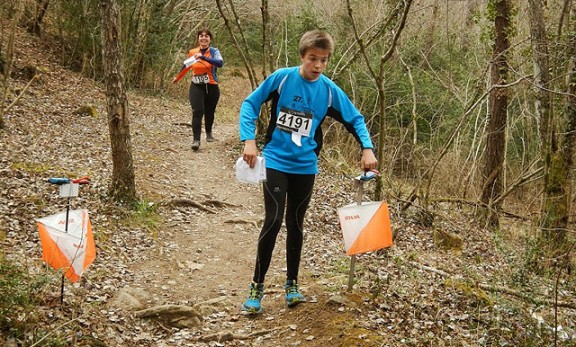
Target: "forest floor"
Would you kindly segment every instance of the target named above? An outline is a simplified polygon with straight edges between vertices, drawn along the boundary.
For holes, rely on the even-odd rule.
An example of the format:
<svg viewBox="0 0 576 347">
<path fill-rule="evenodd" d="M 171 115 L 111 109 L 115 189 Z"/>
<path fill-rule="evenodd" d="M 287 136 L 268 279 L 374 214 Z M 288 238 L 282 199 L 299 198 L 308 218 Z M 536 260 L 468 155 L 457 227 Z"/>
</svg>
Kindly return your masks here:
<svg viewBox="0 0 576 347">
<path fill-rule="evenodd" d="M 25 286 L 3 287 L 2 297 L 13 294 L 7 288 L 30 291 L 37 299 L 32 303 L 15 302 L 4 318 L 0 336 L 0 344 L 7 346 L 438 346 L 530 346 L 576 346 L 575 276 L 553 271 L 549 276 L 538 276 L 528 270 L 525 263 L 529 226 L 506 219 L 500 232 L 491 233 L 474 226 L 472 212 L 460 207 L 436 205 L 434 227 L 423 227 L 413 213 L 398 214 L 398 200 L 388 199 L 396 242 L 390 249 L 358 256 L 354 288 L 347 291 L 350 258 L 345 255 L 336 209 L 356 201 L 352 176 L 336 172 L 323 161 L 306 221 L 300 283 L 308 302 L 289 309 L 283 299 L 285 231 L 280 233 L 266 284 L 263 314 L 253 317 L 239 314 L 253 271 L 256 244 L 263 213 L 261 188 L 236 182 L 233 167 L 242 150 L 237 131 L 238 107 L 250 89 L 249 82 L 222 69 L 220 100 L 214 132 L 219 141 L 203 144 L 198 152 L 191 151 L 190 111 L 184 86 L 173 86 L 176 98 L 154 96 L 133 92 L 128 93 L 135 173 L 140 206 L 132 212 L 105 200 L 112 167 L 103 85 L 61 67 L 55 54 L 47 54 L 40 40 L 19 33 L 9 102 L 22 95 L 5 116 L 5 128 L 0 133 L 0 259 L 24 270 L 32 281 Z M 76 284 L 66 280 L 62 305 L 60 301 L 60 275 L 44 264 L 35 219 L 64 210 L 68 201 L 58 197 L 57 188 L 45 182 L 48 177 L 77 177 L 89 174 L 92 184 L 80 188 L 80 196 L 69 200 L 72 208 L 89 210 L 97 248 L 96 259 Z M 75 112 L 85 105 L 93 105 L 98 112 L 93 116 Z M 444 248 L 437 235 L 448 235 L 456 243 Z M 31 71 L 39 75 L 28 87 Z M 555 338 L 553 326 L 559 327 Z"/>
</svg>

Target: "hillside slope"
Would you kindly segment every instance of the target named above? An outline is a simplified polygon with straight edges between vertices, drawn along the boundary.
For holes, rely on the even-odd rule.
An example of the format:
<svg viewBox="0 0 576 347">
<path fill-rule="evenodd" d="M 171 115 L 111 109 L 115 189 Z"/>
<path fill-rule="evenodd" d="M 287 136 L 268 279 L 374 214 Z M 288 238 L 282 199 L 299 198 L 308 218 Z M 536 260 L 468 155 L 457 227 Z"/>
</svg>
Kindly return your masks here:
<svg viewBox="0 0 576 347">
<path fill-rule="evenodd" d="M 249 89 L 249 82 L 222 72 L 222 95 L 214 131 L 219 142 L 204 143 L 197 154 L 191 150 L 190 112 L 183 85 L 181 97 L 172 99 L 147 96 L 132 91 L 129 95 L 132 141 L 138 192 L 142 202 L 137 212 L 115 206 L 104 198 L 112 169 L 103 86 L 62 68 L 36 38 L 20 33 L 17 42 L 17 59 L 11 87 L 12 100 L 25 89 L 30 71 L 39 70 L 39 78 L 32 83 L 5 118 L 7 127 L 0 132 L 0 238 L 4 260 L 23 268 L 41 282 L 28 285 L 39 301 L 32 306 L 18 302 L 10 309 L 13 331 L 1 330 L 0 344 L 10 346 L 46 345 L 51 346 L 492 346 L 528 346 L 551 345 L 554 310 L 549 301 L 554 293 L 553 282 L 523 272 L 517 245 L 506 243 L 511 235 L 493 235 L 473 227 L 465 212 L 438 209 L 434 231 L 413 223 L 408 217 L 399 218 L 394 201 L 390 201 L 396 244 L 389 250 L 358 256 L 355 290 L 347 293 L 349 259 L 345 254 L 335 208 L 355 202 L 352 178 L 332 174 L 330 169 L 323 166 L 307 218 L 301 284 L 310 302 L 289 310 L 283 303 L 284 257 L 284 232 L 279 236 L 264 300 L 265 313 L 258 317 L 240 316 L 239 307 L 248 291 L 263 208 L 260 188 L 239 183 L 234 180 L 234 162 L 241 153 L 236 127 L 237 108 Z M 65 283 L 64 303 L 60 305 L 60 276 L 42 263 L 40 242 L 34 219 L 65 210 L 67 201 L 59 197 L 55 187 L 46 183 L 47 177 L 74 176 L 90 175 L 92 183 L 81 188 L 80 196 L 70 200 L 72 208 L 88 208 L 95 234 L 98 257 L 77 284 Z M 574 279 L 561 276 L 559 300 L 567 305 L 559 310 L 559 324 L 563 326 L 558 345 L 568 346 L 576 341 Z M 463 241 L 462 247 L 447 251 L 435 243 L 433 235 L 443 232 Z M 95 105 L 97 116 L 74 113 L 84 105 Z M 156 309 L 156 314 L 146 318 L 146 309 Z"/>
</svg>

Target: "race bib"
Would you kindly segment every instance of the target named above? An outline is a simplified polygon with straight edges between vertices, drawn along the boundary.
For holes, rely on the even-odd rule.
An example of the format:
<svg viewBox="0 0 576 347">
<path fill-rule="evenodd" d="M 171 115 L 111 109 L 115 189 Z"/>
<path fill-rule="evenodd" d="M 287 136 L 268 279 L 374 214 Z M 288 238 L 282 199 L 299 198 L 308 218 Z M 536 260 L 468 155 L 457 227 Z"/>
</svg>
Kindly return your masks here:
<svg viewBox="0 0 576 347">
<path fill-rule="evenodd" d="M 298 135 L 309 137 L 312 126 L 313 119 L 312 114 L 309 113 L 292 110 L 285 108 L 281 108 L 278 117 L 276 124 L 277 124 L 277 128 L 285 131 L 300 134 Z"/>
<path fill-rule="evenodd" d="M 196 84 L 205 84 L 209 83 L 209 78 L 207 74 L 202 74 L 204 75 L 193 75 L 192 80 L 193 83 Z"/>
</svg>

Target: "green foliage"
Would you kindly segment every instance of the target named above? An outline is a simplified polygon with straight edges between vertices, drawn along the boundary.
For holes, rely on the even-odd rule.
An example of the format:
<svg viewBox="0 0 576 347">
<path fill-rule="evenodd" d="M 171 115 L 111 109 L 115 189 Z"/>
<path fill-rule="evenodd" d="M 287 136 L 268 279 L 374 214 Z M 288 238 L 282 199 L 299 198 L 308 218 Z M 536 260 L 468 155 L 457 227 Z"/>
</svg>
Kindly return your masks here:
<svg viewBox="0 0 576 347">
<path fill-rule="evenodd" d="M 99 3 L 87 0 L 63 0 L 51 3 L 50 11 L 51 11 L 55 28 L 51 29 L 60 45 L 61 57 L 61 62 L 71 69 L 77 71 L 82 71 L 86 74 L 92 76 L 100 68 L 99 59 L 95 59 L 101 52 L 100 16 Z M 92 64 L 86 64 L 86 60 L 92 61 Z M 88 67 L 94 65 L 91 69 Z"/>
<path fill-rule="evenodd" d="M 326 277 L 337 279 L 337 281 L 342 281 L 342 285 L 345 280 L 347 284 L 350 272 L 351 261 L 349 257 L 337 257 L 332 260 L 329 267 L 329 271 L 326 275 Z M 356 262 L 355 267 L 355 273 L 361 273 L 364 269 L 362 262 Z M 333 289 L 337 290 L 338 286 Z"/>
<path fill-rule="evenodd" d="M 460 280 L 451 278 L 444 280 L 445 287 L 451 288 L 461 293 L 470 299 L 474 301 L 480 306 L 493 306 L 494 302 L 490 295 L 480 288 L 474 283 L 470 283 Z"/>
<path fill-rule="evenodd" d="M 176 24 L 167 17 L 161 1 L 151 5 L 152 9 L 144 8 L 139 8 L 133 3 L 123 8 L 122 17 L 128 19 L 122 22 L 126 24 L 123 29 L 126 33 L 126 38 L 124 52 L 126 72 L 126 78 L 128 82 L 128 86 L 145 87 L 152 86 L 163 82 L 161 78 L 164 74 L 158 72 L 169 70 L 173 63 L 173 52 L 174 50 L 173 41 L 176 36 L 178 28 Z M 150 12 L 149 17 L 142 15 L 148 22 L 140 22 L 131 17 L 137 11 L 146 12 Z"/>
<path fill-rule="evenodd" d="M 318 15 L 314 0 L 306 0 L 304 3 L 298 16 L 298 24 L 297 29 L 300 33 L 299 37 L 305 32 L 310 30 L 317 29 L 327 29 L 320 16 Z"/>
<path fill-rule="evenodd" d="M 544 270 L 542 266 L 544 263 L 544 255 L 539 238 L 531 235 L 526 235 L 524 239 L 525 239 L 524 253 L 522 257 L 523 263 L 518 266 L 513 274 L 513 280 L 520 285 L 528 285 L 533 274 L 537 274 L 542 275 Z"/>
<path fill-rule="evenodd" d="M 1 333 L 19 340 L 24 340 L 28 338 L 27 334 L 34 326 L 35 320 L 34 307 L 41 303 L 43 299 L 41 293 L 48 281 L 47 277 L 37 276 L 35 277 L 28 274 L 21 268 L 12 264 L 4 259 L 0 259 L 0 331 Z"/>
<path fill-rule="evenodd" d="M 465 105 L 455 89 L 446 88 L 448 84 L 476 86 L 477 82 L 474 78 L 483 74 L 482 67 L 477 65 L 478 55 L 484 54 L 483 49 L 470 48 L 466 38 L 458 38 L 452 35 L 453 45 L 438 45 L 425 56 L 422 49 L 426 44 L 421 37 L 417 37 L 402 44 L 401 55 L 403 61 L 410 67 L 414 86 L 410 82 L 406 69 L 397 59 L 392 60 L 384 67 L 385 111 L 385 148 L 398 145 L 396 141 L 402 139 L 410 140 L 413 136 L 413 111 L 416 116 L 417 139 L 419 143 L 426 145 L 431 143 L 440 146 L 448 139 L 464 111 Z M 380 128 L 379 103 L 375 82 L 367 72 L 364 61 L 351 66 L 346 74 L 341 74 L 336 81 L 351 98 L 368 121 L 369 128 L 374 136 Z M 388 48 L 382 44 L 377 44 L 369 49 L 370 64 L 375 68 L 379 66 L 381 53 Z M 464 129 L 463 140 L 469 138 L 471 142 L 475 135 L 475 119 L 471 118 Z M 439 37 L 433 41 L 441 41 L 446 39 Z M 417 100 L 412 99 L 413 88 Z M 346 153 L 356 153 L 349 148 Z M 477 89 L 472 89 L 471 93 L 476 93 Z M 326 142 L 330 144 L 330 138 Z"/>
<path fill-rule="evenodd" d="M 19 14 L 19 10 L 18 5 L 19 7 L 20 0 L 4 0 L 0 2 L 0 14 L 3 18 L 14 19 Z"/>
<path fill-rule="evenodd" d="M 440 248 L 444 250 L 454 251 L 458 252 L 462 251 L 463 245 L 463 241 L 461 236 L 457 234 L 444 230 L 441 228 L 435 228 L 433 231 L 433 238 L 436 245 Z"/>
<path fill-rule="evenodd" d="M 374 140 L 380 135 L 385 138 L 384 148 L 422 148 L 433 151 L 445 143 L 474 97 L 486 90 L 486 64 L 490 61 L 492 43 L 496 0 L 491 0 L 487 6 L 471 6 L 473 13 L 466 14 L 466 30 L 451 25 L 453 18 L 448 18 L 446 23 L 415 23 L 411 13 L 396 54 L 386 65 L 384 73 L 385 103 L 385 117 L 381 120 L 377 89 L 362 58 L 358 58 L 336 81 L 352 99 L 366 119 Z M 145 2 L 133 0 L 119 2 L 121 14 L 121 41 L 127 86 L 156 91 L 166 87 L 168 78 L 175 74 L 184 55 L 195 43 L 196 29 L 200 26 L 208 26 L 215 35 L 214 45 L 222 51 L 225 62 L 225 69 L 244 68 L 241 57 L 231 43 L 230 32 L 225 28 L 213 1 L 199 2 L 194 13 L 187 12 L 167 0 Z M 277 67 L 299 64 L 298 43 L 301 34 L 309 29 L 324 28 L 331 32 L 336 40 L 336 48 L 326 72 L 329 77 L 339 60 L 347 61 L 356 48 L 349 18 L 342 3 L 336 4 L 330 13 L 322 13 L 314 0 L 302 0 L 297 12 L 277 6 L 272 9 L 270 28 L 273 60 Z M 59 39 L 62 60 L 71 67 L 95 78 L 102 78 L 99 3 L 91 0 L 63 0 L 51 3 L 45 28 L 51 28 L 50 33 Z M 510 127 L 507 158 L 511 161 L 529 162 L 539 146 L 535 133 L 536 124 L 525 118 Z M 387 1 L 377 5 L 382 11 L 366 18 L 356 18 L 368 37 L 380 30 L 384 33 L 367 51 L 372 68 L 378 69 L 382 53 L 388 49 L 391 28 L 396 24 L 393 20 L 384 28 L 375 21 L 387 16 L 397 2 Z M 258 75 L 261 61 L 262 27 L 260 14 L 255 6 L 245 3 L 238 13 L 250 56 Z M 357 165 L 357 145 L 352 138 L 329 131 L 325 140 L 327 150 L 334 144 L 341 147 L 331 152 L 323 151 L 322 155 L 335 164 L 344 159 L 343 167 Z M 469 117 L 458 136 L 464 155 L 468 154 L 468 145 L 480 146 L 482 126 L 485 103 L 481 103 L 475 116 Z M 523 115 L 532 103 L 524 97 L 514 99 L 515 87 L 511 90 L 510 116 Z M 524 52 L 523 57 L 529 59 L 530 46 L 521 42 L 513 47 Z M 406 69 L 398 57 L 409 66 L 414 80 L 414 88 L 409 79 Z M 417 145 L 410 144 L 413 137 L 412 121 L 416 121 Z M 518 71 L 527 75 L 520 65 L 525 63 L 510 62 Z M 517 6 L 512 6 L 511 21 L 516 21 Z M 425 164 L 414 161 L 409 170 Z M 478 32 L 485 38 L 478 44 Z M 363 6 L 362 2 L 354 1 L 354 6 Z M 382 120 L 384 133 L 379 135 Z M 376 6 L 374 2 L 369 2 L 364 6 Z M 417 100 L 412 99 L 413 87 Z M 237 29 L 235 36 L 241 41 Z"/>
<path fill-rule="evenodd" d="M 174 50 L 180 42 L 174 42 L 178 28 L 176 22 L 165 13 L 163 1 L 143 4 L 135 1 L 125 1 L 119 7 L 120 12 L 119 27 L 121 35 L 120 39 L 125 81 L 129 88 L 134 86 L 143 88 L 158 85 L 164 82 L 163 77 L 170 73 L 174 63 Z M 51 10 L 53 14 L 55 27 L 52 31 L 60 43 L 63 63 L 70 68 L 77 71 L 82 71 L 85 75 L 98 79 L 103 77 L 103 68 L 101 58 L 102 47 L 101 36 L 101 19 L 99 3 L 87 0 L 63 0 L 55 3 Z"/>
<path fill-rule="evenodd" d="M 537 120 L 530 117 L 516 117 L 514 122 L 508 123 L 509 134 L 508 139 L 507 152 L 506 156 L 509 161 L 513 161 L 519 163 L 527 163 L 531 161 L 536 157 L 540 155 L 540 145 Z M 508 105 L 508 114 L 521 114 L 525 105 L 519 104 L 525 100 L 514 98 Z"/>
<path fill-rule="evenodd" d="M 53 167 L 43 164 L 39 163 L 23 162 L 18 162 L 13 164 L 12 163 L 11 169 L 15 170 L 22 171 L 34 174 L 45 174 L 50 171 L 53 170 Z"/>
<path fill-rule="evenodd" d="M 159 214 L 157 209 L 158 205 L 150 201 L 140 200 L 133 207 L 126 221 L 127 227 L 134 229 L 142 228 L 148 231 L 154 237 L 158 237 L 158 226 L 162 223 L 163 219 Z"/>
<path fill-rule="evenodd" d="M 481 37 L 482 41 L 491 43 L 495 40 L 494 23 L 498 14 L 497 11 L 497 4 L 504 1 L 508 3 L 510 16 L 508 19 L 510 24 L 507 28 L 508 32 L 507 33 L 509 39 L 516 35 L 517 31 L 517 28 L 514 24 L 514 19 L 518 12 L 517 6 L 514 6 L 514 2 L 510 0 L 489 0 L 486 7 L 485 17 L 489 25 L 483 27 L 483 31 Z"/>
<path fill-rule="evenodd" d="M 243 23 L 242 28 L 246 42 L 248 46 L 243 52 L 249 56 L 256 69 L 256 67 L 260 66 L 262 55 L 262 24 L 257 21 L 247 21 Z M 234 66 L 243 66 L 242 62 L 242 58 L 237 51 L 232 45 L 227 45 L 222 43 L 230 40 L 228 32 L 226 32 L 219 35 L 217 41 L 222 44 L 217 44 L 223 56 L 225 63 L 225 67 L 227 70 Z M 237 33 L 236 38 L 241 45 L 241 37 Z M 271 42 L 275 43 L 276 42 L 273 38 Z"/>
</svg>

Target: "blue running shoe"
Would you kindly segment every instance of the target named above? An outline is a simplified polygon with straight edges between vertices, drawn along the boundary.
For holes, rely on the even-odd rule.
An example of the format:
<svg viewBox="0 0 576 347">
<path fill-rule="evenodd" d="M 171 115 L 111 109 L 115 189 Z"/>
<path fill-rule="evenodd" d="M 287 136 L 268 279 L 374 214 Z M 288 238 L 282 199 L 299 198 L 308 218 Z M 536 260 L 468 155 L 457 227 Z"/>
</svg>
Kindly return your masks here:
<svg viewBox="0 0 576 347">
<path fill-rule="evenodd" d="M 242 306 L 242 314 L 257 314 L 262 313 L 263 309 L 261 305 L 261 300 L 264 294 L 264 285 L 261 283 L 257 284 L 252 282 L 250 285 L 250 292 L 248 297 Z"/>
<path fill-rule="evenodd" d="M 290 307 L 292 307 L 307 300 L 304 297 L 300 292 L 296 280 L 287 280 L 285 287 L 285 291 L 286 293 L 285 297 L 287 305 Z"/>
</svg>

